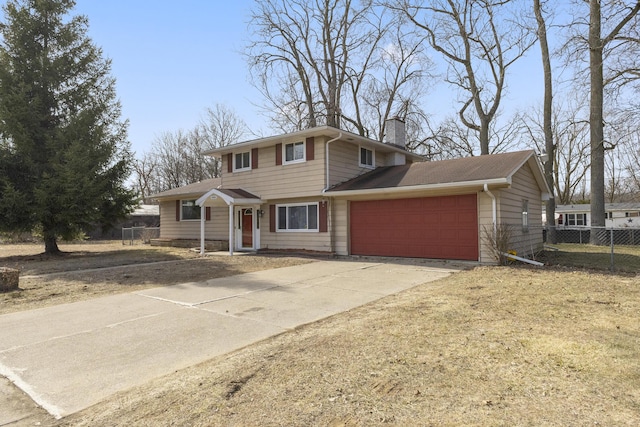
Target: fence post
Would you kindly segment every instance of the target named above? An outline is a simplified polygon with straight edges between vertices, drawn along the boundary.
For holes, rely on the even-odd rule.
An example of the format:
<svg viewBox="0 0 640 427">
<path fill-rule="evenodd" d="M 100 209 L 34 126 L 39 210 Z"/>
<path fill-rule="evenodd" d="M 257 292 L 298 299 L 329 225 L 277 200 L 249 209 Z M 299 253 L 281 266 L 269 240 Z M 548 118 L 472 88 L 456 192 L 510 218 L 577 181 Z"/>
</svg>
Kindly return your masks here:
<svg viewBox="0 0 640 427">
<path fill-rule="evenodd" d="M 614 230 L 612 227 L 610 230 L 610 244 L 611 248 L 610 263 L 610 270 L 613 272 L 615 268 L 614 257 Z"/>
</svg>

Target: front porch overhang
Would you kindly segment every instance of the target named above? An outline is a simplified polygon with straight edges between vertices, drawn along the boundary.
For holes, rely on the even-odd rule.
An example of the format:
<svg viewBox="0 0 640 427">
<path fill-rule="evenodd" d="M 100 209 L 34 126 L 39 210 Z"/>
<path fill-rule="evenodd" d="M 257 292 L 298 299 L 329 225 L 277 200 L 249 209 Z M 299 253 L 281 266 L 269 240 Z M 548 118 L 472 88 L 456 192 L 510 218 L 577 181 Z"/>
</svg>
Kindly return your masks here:
<svg viewBox="0 0 640 427">
<path fill-rule="evenodd" d="M 215 188 L 210 190 L 202 196 L 196 200 L 196 204 L 201 207 L 200 240 L 201 238 L 200 252 L 203 256 L 205 252 L 205 229 L 206 207 L 209 206 L 222 203 L 226 204 L 229 208 L 229 254 L 233 256 L 234 246 L 234 206 L 252 206 L 259 207 L 263 202 L 260 197 L 241 189 L 225 189 Z"/>
</svg>

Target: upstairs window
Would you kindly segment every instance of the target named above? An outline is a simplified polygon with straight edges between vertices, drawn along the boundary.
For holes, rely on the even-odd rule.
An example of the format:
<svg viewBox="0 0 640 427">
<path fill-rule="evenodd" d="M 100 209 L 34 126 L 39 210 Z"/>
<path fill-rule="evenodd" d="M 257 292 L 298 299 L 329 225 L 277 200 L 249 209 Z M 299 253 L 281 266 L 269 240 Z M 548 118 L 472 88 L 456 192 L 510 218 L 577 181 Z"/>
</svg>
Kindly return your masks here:
<svg viewBox="0 0 640 427">
<path fill-rule="evenodd" d="M 250 151 L 246 151 L 248 152 L 236 153 L 234 157 L 234 171 L 238 171 L 247 170 L 251 169 L 251 155 Z"/>
<path fill-rule="evenodd" d="M 305 161 L 305 143 L 301 141 L 301 142 L 290 143 L 284 145 L 284 164 L 290 163 L 303 162 Z"/>
<path fill-rule="evenodd" d="M 181 220 L 201 220 L 201 208 L 196 203 L 196 199 L 190 200 L 181 200 Z"/>
<path fill-rule="evenodd" d="M 370 168 L 374 168 L 375 162 L 375 160 L 374 151 L 366 148 L 364 147 L 360 147 L 359 166 L 362 167 Z"/>
</svg>

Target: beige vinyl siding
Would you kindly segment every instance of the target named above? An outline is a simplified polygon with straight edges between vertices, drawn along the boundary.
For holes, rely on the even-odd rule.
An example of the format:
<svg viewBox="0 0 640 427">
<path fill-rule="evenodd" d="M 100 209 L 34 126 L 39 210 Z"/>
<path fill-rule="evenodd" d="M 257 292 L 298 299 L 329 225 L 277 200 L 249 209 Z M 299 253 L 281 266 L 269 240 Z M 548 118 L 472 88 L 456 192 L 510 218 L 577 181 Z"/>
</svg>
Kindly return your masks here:
<svg viewBox="0 0 640 427">
<path fill-rule="evenodd" d="M 176 221 L 176 201 L 174 200 L 160 202 L 160 222 L 161 226 L 160 233 L 160 238 L 177 239 L 200 239 L 200 220 L 180 221 Z M 205 240 L 228 240 L 228 207 L 216 206 L 211 208 L 211 221 L 205 221 Z"/>
<path fill-rule="evenodd" d="M 354 177 L 370 171 L 373 169 L 359 166 L 359 146 L 354 144 L 346 143 L 339 141 L 330 144 L 329 149 L 330 167 L 329 172 L 330 186 L 346 181 Z M 384 154 L 377 152 L 375 154 L 375 161 L 376 167 L 383 165 L 384 159 Z"/>
<path fill-rule="evenodd" d="M 291 164 L 276 165 L 276 146 L 258 148 L 258 169 L 227 173 L 227 155 L 223 156 L 223 165 L 222 184 L 225 189 L 241 188 L 266 200 L 294 197 L 318 196 L 324 188 L 324 144 L 322 138 L 315 138 L 314 147 L 314 160 Z M 283 141 L 284 144 L 296 141 Z"/>
<path fill-rule="evenodd" d="M 264 211 L 264 215 L 261 219 L 260 228 L 260 237 L 261 249 L 292 250 L 298 249 L 303 250 L 323 252 L 331 252 L 330 230 L 327 232 L 298 232 L 290 231 L 270 232 L 270 210 L 269 205 L 275 205 L 297 203 L 311 203 L 320 202 L 321 198 L 304 199 L 283 199 L 270 201 L 270 203 L 261 207 Z"/>
<path fill-rule="evenodd" d="M 480 247 L 479 256 L 479 261 L 483 263 L 495 263 L 496 261 L 486 237 L 486 231 L 493 233 L 493 203 L 491 197 L 483 191 L 477 193 L 478 207 L 478 239 Z M 492 194 L 498 193 L 493 189 Z"/>
<path fill-rule="evenodd" d="M 499 224 L 509 224 L 512 229 L 512 244 L 510 249 L 514 250 L 520 255 L 526 256 L 541 249 L 543 244 L 542 228 L 542 206 L 541 193 L 529 164 L 525 164 L 512 178 L 512 184 L 510 188 L 496 192 L 500 201 L 499 208 Z M 523 200 L 528 200 L 528 219 L 529 231 L 523 231 L 522 224 L 522 210 Z"/>
<path fill-rule="evenodd" d="M 332 215 L 330 223 L 331 231 L 333 232 L 334 246 L 334 252 L 339 255 L 349 255 L 349 227 L 348 220 L 349 216 L 348 211 L 348 201 L 344 199 L 334 199 L 331 201 Z"/>
</svg>

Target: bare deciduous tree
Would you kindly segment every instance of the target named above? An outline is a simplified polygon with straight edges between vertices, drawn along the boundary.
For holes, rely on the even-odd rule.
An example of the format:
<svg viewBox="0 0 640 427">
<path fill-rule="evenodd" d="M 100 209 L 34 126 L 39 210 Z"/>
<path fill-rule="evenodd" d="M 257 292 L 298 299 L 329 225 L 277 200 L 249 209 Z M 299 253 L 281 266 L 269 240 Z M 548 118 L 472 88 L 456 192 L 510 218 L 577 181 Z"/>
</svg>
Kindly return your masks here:
<svg viewBox="0 0 640 427">
<path fill-rule="evenodd" d="M 638 144 L 640 140 L 640 132 L 638 128 L 638 113 L 630 114 L 625 111 L 618 111 L 606 116 L 609 125 L 605 127 L 605 146 L 613 148 L 605 151 L 605 202 L 623 202 L 640 201 L 640 169 Z"/>
<path fill-rule="evenodd" d="M 605 33 L 603 38 L 602 29 L 602 13 L 601 0 L 590 0 L 588 45 L 589 49 L 590 91 L 590 131 L 591 153 L 591 226 L 605 226 L 604 192 L 605 171 L 604 162 L 605 151 L 604 130 L 604 88 L 605 84 L 604 67 L 605 49 L 615 50 L 629 44 L 623 32 L 626 26 L 633 20 L 638 28 L 636 18 L 640 8 L 640 1 L 635 1 L 631 7 L 623 2 L 613 1 L 613 9 L 606 22 Z M 616 74 L 607 78 L 608 82 L 612 83 L 626 74 L 623 70 L 617 70 Z M 599 243 L 597 233 L 591 233 L 591 243 Z"/>
<path fill-rule="evenodd" d="M 133 163 L 133 171 L 135 182 L 134 186 L 140 197 L 147 203 L 150 195 L 157 191 L 157 188 L 154 182 L 157 171 L 156 157 L 150 153 L 143 153 L 140 159 L 135 159 Z"/>
<path fill-rule="evenodd" d="M 588 121 L 584 118 L 589 114 L 581 107 L 587 102 L 583 99 L 578 99 L 571 102 L 556 103 L 552 109 L 552 137 L 555 144 L 552 175 L 553 192 L 557 203 L 562 204 L 569 204 L 575 201 L 576 197 L 584 199 L 584 194 L 579 195 L 581 187 L 584 183 L 589 169 L 589 158 L 590 152 L 588 134 Z M 535 110 L 523 116 L 523 128 L 528 138 L 534 142 L 538 151 L 542 151 L 546 146 L 545 124 L 544 113 Z"/>
<path fill-rule="evenodd" d="M 217 104 L 212 108 L 208 108 L 205 112 L 205 117 L 190 131 L 179 130 L 174 132 L 165 132 L 156 137 L 152 144 L 151 151 L 143 154 L 141 158 L 136 161 L 135 174 L 136 184 L 142 196 L 147 197 L 151 194 L 203 180 L 220 176 L 220 164 L 215 158 L 203 155 L 205 151 L 234 143 L 247 134 L 247 127 L 243 120 L 231 109 L 223 105 Z"/>
<path fill-rule="evenodd" d="M 553 80 L 551 62 L 551 58 L 547 36 L 547 26 L 544 12 L 540 0 L 533 0 L 533 7 L 537 25 L 537 34 L 541 52 L 541 57 L 544 76 L 543 122 L 543 129 L 545 144 L 546 160 L 544 163 L 545 178 L 551 190 L 551 194 L 545 205 L 546 216 L 551 222 L 555 218 L 554 177 L 553 173 L 555 157 L 555 146 L 553 138 L 552 107 L 553 109 Z M 554 226 L 547 229 L 547 240 L 551 243 L 556 243 L 556 231 Z"/>
<path fill-rule="evenodd" d="M 591 214 L 591 226 L 602 228 L 605 224 L 605 152 L 607 148 L 605 138 L 605 93 L 613 94 L 620 88 L 638 80 L 639 76 L 638 53 L 640 49 L 640 0 L 588 0 L 588 11 L 583 8 L 584 2 L 574 4 L 579 17 L 574 18 L 570 27 L 572 31 L 570 41 L 565 48 L 569 60 L 578 65 L 583 64 L 588 57 L 588 66 L 583 68 L 589 72 L 590 110 L 589 120 L 590 124 L 591 166 L 590 186 Z M 598 244 L 598 233 L 591 233 L 591 242 Z M 610 102 L 606 103 L 613 106 L 617 103 L 612 97 Z"/>
<path fill-rule="evenodd" d="M 405 31 L 400 19 L 369 1 L 335 0 L 258 0 L 252 12 L 253 39 L 248 47 L 247 54 L 255 85 L 261 90 L 266 102 L 265 108 L 278 130 L 286 132 L 324 125 L 346 129 L 362 135 L 382 139 L 385 121 L 394 115 L 405 119 L 416 111 L 420 114 L 418 104 L 425 90 L 424 78 L 430 65 L 424 54 L 422 40 Z"/>
<path fill-rule="evenodd" d="M 473 156 L 479 154 L 491 154 L 508 151 L 521 145 L 521 131 L 522 119 L 519 113 L 515 113 L 512 117 L 502 121 L 497 114 L 490 124 L 488 130 L 490 139 L 494 142 L 489 148 L 489 153 L 478 153 L 480 145 L 479 134 L 472 129 L 463 125 L 454 117 L 445 118 L 436 129 L 431 128 L 430 141 L 435 155 L 430 158 L 440 159 Z"/>
<path fill-rule="evenodd" d="M 531 47 L 535 40 L 535 35 L 527 29 L 532 26 L 518 24 L 521 20 L 529 15 L 523 10 L 518 10 L 522 3 L 507 0 L 498 2 L 479 0 L 458 1 L 454 0 L 399 0 L 389 6 L 400 11 L 420 29 L 424 30 L 431 47 L 440 53 L 449 66 L 446 81 L 460 89 L 463 95 L 461 102 L 462 106 L 458 112 L 459 118 L 464 125 L 478 134 L 481 154 L 490 154 L 490 126 L 497 113 L 506 85 L 506 76 L 508 68 Z"/>
<path fill-rule="evenodd" d="M 201 135 L 203 139 L 203 146 L 199 152 L 225 146 L 237 142 L 248 134 L 248 128 L 245 122 L 230 108 L 222 104 L 217 104 L 212 108 L 207 108 L 204 117 L 194 131 Z M 207 171 L 207 175 L 211 177 L 217 177 L 221 176 L 221 164 L 219 160 L 209 156 L 199 155 L 205 164 Z"/>
</svg>

